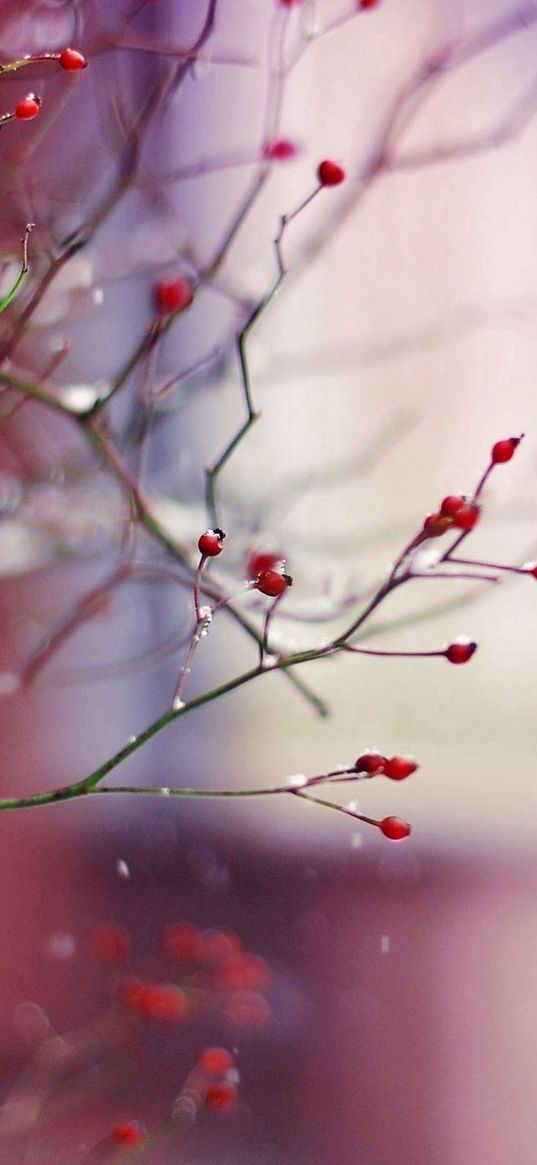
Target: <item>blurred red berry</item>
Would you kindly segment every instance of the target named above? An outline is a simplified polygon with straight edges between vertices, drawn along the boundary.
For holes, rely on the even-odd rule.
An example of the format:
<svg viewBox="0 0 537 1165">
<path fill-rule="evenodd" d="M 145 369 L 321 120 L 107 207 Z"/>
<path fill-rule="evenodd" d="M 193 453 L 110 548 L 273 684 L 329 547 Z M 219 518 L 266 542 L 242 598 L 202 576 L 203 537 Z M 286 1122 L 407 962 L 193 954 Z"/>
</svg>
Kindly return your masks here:
<svg viewBox="0 0 537 1165">
<path fill-rule="evenodd" d="M 232 1108 L 236 1105 L 238 1098 L 238 1091 L 235 1085 L 228 1081 L 223 1080 L 208 1086 L 205 1095 L 205 1102 L 207 1106 L 217 1110 L 222 1111 Z"/>
<path fill-rule="evenodd" d="M 317 171 L 317 175 L 320 185 L 324 187 L 331 187 L 339 185 L 345 180 L 346 174 L 344 169 L 337 163 L 331 160 L 327 159 L 321 162 Z"/>
<path fill-rule="evenodd" d="M 242 949 L 242 943 L 238 936 L 232 931 L 210 930 L 202 933 L 200 937 L 200 958 L 206 963 L 217 963 L 240 953 Z"/>
<path fill-rule="evenodd" d="M 180 988 L 174 985 L 158 985 L 139 983 L 135 984 L 123 991 L 123 999 L 133 1011 L 141 1017 L 157 1023 L 177 1023 L 185 1019 L 189 1011 L 188 1002 L 184 993 Z"/>
<path fill-rule="evenodd" d="M 236 1027 L 245 1030 L 258 1030 L 266 1024 L 270 1014 L 268 1004 L 261 994 L 252 990 L 240 989 L 232 993 L 227 1003 L 225 1011 L 227 1019 Z"/>
<path fill-rule="evenodd" d="M 245 953 L 245 954 L 229 958 L 215 968 L 213 979 L 214 986 L 218 988 L 232 989 L 265 990 L 270 986 L 272 976 L 270 968 L 264 959 L 254 954 Z"/>
<path fill-rule="evenodd" d="M 263 152 L 266 159 L 277 161 L 286 161 L 295 157 L 298 151 L 296 145 L 293 141 L 286 139 L 280 139 L 266 144 Z"/>
<path fill-rule="evenodd" d="M 234 1059 L 230 1052 L 225 1048 L 214 1046 L 210 1046 L 203 1049 L 200 1054 L 198 1060 L 198 1066 L 206 1073 L 217 1077 L 224 1076 L 228 1071 L 234 1067 Z"/>
<path fill-rule="evenodd" d="M 88 945 L 93 956 L 101 962 L 121 962 L 126 959 L 129 953 L 131 944 L 130 936 L 125 928 L 117 924 L 110 923 L 99 926 L 92 930 L 88 938 Z"/>
<path fill-rule="evenodd" d="M 145 1131 L 141 1125 L 135 1121 L 125 1121 L 117 1124 L 113 1130 L 112 1135 L 115 1141 L 124 1146 L 134 1146 L 139 1144 L 145 1139 L 146 1135 Z"/>
<path fill-rule="evenodd" d="M 170 924 L 165 930 L 162 939 L 162 951 L 170 959 L 177 961 L 194 962 L 199 960 L 201 956 L 202 942 L 201 932 L 195 926 L 185 923 Z"/>
<path fill-rule="evenodd" d="M 280 565 L 285 561 L 284 556 L 278 552 L 258 550 L 258 551 L 253 550 L 249 555 L 247 559 L 246 572 L 248 579 L 255 579 L 262 573 Z"/>
<path fill-rule="evenodd" d="M 120 998 L 125 1005 L 135 1011 L 138 1011 L 140 1007 L 140 1002 L 144 993 L 148 990 L 148 985 L 138 978 L 131 977 L 122 983 L 119 990 Z"/>
<path fill-rule="evenodd" d="M 153 290 L 155 304 L 159 312 L 163 314 L 179 313 L 188 307 L 193 302 L 193 290 L 187 279 L 179 278 L 172 281 L 160 281 L 155 284 Z"/>
</svg>

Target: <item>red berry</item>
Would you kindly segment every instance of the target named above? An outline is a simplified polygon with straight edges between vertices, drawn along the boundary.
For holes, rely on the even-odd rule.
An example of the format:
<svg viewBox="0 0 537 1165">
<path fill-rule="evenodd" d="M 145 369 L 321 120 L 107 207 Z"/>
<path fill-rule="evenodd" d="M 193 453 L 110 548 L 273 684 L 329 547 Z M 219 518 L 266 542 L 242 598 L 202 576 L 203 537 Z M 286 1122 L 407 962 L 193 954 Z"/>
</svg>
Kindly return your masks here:
<svg viewBox="0 0 537 1165">
<path fill-rule="evenodd" d="M 232 957 L 219 964 L 215 969 L 212 981 L 215 987 L 222 989 L 242 989 L 250 991 L 266 990 L 270 985 L 272 977 L 270 967 L 263 958 L 254 954 L 245 954 Z"/>
<path fill-rule="evenodd" d="M 41 99 L 31 92 L 23 99 L 19 101 L 15 108 L 14 115 L 17 119 L 26 120 L 35 118 L 39 113 L 41 105 Z"/>
<path fill-rule="evenodd" d="M 278 161 L 286 161 L 296 156 L 297 152 L 297 147 L 294 142 L 286 139 L 280 139 L 273 142 L 267 143 L 263 152 L 266 159 Z"/>
<path fill-rule="evenodd" d="M 453 664 L 463 664 L 469 661 L 477 649 L 477 644 L 474 642 L 454 642 L 448 646 L 445 652 L 445 656 L 448 661 Z"/>
<path fill-rule="evenodd" d="M 441 515 L 448 517 L 452 517 L 466 504 L 467 500 L 463 495 L 448 495 L 443 500 L 441 504 L 440 511 Z"/>
<path fill-rule="evenodd" d="M 132 977 L 124 981 L 119 988 L 119 994 L 122 1001 L 125 1005 L 135 1011 L 139 1011 L 140 1007 L 140 1001 L 144 993 L 147 989 L 147 985 L 140 979 Z"/>
<path fill-rule="evenodd" d="M 93 956 L 100 961 L 113 963 L 122 961 L 128 956 L 130 948 L 130 936 L 123 926 L 111 923 L 102 925 L 93 929 L 88 938 L 88 945 Z"/>
<path fill-rule="evenodd" d="M 237 1102 L 238 1096 L 238 1092 L 236 1086 L 229 1081 L 223 1080 L 209 1086 L 205 1094 L 205 1102 L 208 1106 L 217 1110 L 222 1111 L 234 1107 Z"/>
<path fill-rule="evenodd" d="M 251 552 L 248 557 L 246 567 L 246 574 L 249 579 L 257 579 L 260 574 L 279 565 L 283 564 L 284 560 L 284 556 L 278 552 L 266 551 L 260 550 Z"/>
<path fill-rule="evenodd" d="M 384 769 L 385 776 L 393 780 L 401 780 L 405 779 L 414 773 L 418 767 L 417 763 L 409 758 L 401 756 L 395 756 L 387 760 Z"/>
<path fill-rule="evenodd" d="M 173 281 L 160 281 L 155 284 L 153 290 L 156 309 L 163 314 L 179 313 L 188 307 L 193 302 L 193 290 L 191 284 L 185 279 L 179 278 Z"/>
<path fill-rule="evenodd" d="M 141 1125 L 135 1121 L 124 1121 L 116 1125 L 112 1133 L 113 1138 L 121 1145 L 132 1146 L 139 1144 L 145 1139 L 146 1134 Z"/>
<path fill-rule="evenodd" d="M 424 532 L 429 538 L 442 536 L 451 527 L 452 523 L 451 518 L 440 513 L 432 513 L 425 519 L 423 527 Z"/>
<path fill-rule="evenodd" d="M 174 1023 L 184 1021 L 189 1009 L 187 1000 L 183 991 L 174 985 L 142 985 L 130 1000 L 130 1004 L 134 1011 L 145 1018 L 158 1023 Z"/>
<path fill-rule="evenodd" d="M 223 551 L 223 541 L 227 535 L 219 528 L 214 529 L 210 529 L 200 536 L 198 543 L 198 548 L 201 554 L 204 558 L 217 556 Z"/>
<path fill-rule="evenodd" d="M 199 960 L 201 956 L 202 938 L 200 931 L 195 927 L 186 923 L 177 923 L 169 925 L 164 932 L 162 940 L 162 950 L 167 958 L 177 961 L 194 962 Z"/>
<path fill-rule="evenodd" d="M 399 841 L 409 836 L 411 832 L 411 826 L 398 817 L 391 816 L 379 821 L 378 825 L 382 833 L 390 840 Z"/>
<path fill-rule="evenodd" d="M 527 573 L 531 574 L 536 580 L 537 578 L 537 563 L 535 566 L 528 568 Z"/>
<path fill-rule="evenodd" d="M 216 1077 L 223 1076 L 234 1067 L 234 1060 L 231 1054 L 227 1049 L 215 1046 L 210 1046 L 203 1049 L 198 1060 L 199 1067 L 205 1072 Z"/>
<path fill-rule="evenodd" d="M 328 159 L 322 161 L 319 166 L 317 171 L 317 175 L 319 182 L 322 187 L 331 187 L 339 185 L 345 180 L 346 175 L 345 171 L 340 165 L 333 161 Z"/>
<path fill-rule="evenodd" d="M 292 586 L 293 580 L 291 576 L 280 570 L 272 569 L 266 569 L 260 573 L 255 584 L 255 588 L 263 594 L 275 598 L 283 594 L 286 589 Z"/>
<path fill-rule="evenodd" d="M 242 953 L 242 944 L 240 938 L 232 931 L 214 930 L 205 931 L 200 937 L 200 959 L 208 964 L 216 963 Z"/>
<path fill-rule="evenodd" d="M 373 8 L 377 6 L 380 0 L 358 0 L 358 7 L 363 10 L 369 9 Z"/>
<path fill-rule="evenodd" d="M 64 70 L 69 71 L 76 71 L 84 69 L 87 67 L 87 59 L 79 52 L 71 48 L 67 48 L 61 52 L 59 59 L 59 63 Z"/>
<path fill-rule="evenodd" d="M 357 772 L 363 772 L 372 775 L 384 773 L 384 768 L 387 758 L 376 752 L 366 752 L 358 757 L 354 766 Z"/>
<path fill-rule="evenodd" d="M 504 463 L 511 460 L 520 442 L 521 438 L 512 437 L 507 439 L 501 440 L 494 444 L 491 451 L 491 463 L 496 464 Z"/>
<path fill-rule="evenodd" d="M 466 532 L 472 530 L 478 521 L 480 514 L 480 510 L 478 506 L 472 503 L 464 503 L 455 513 L 452 520 L 454 525 L 458 528 Z"/>
</svg>

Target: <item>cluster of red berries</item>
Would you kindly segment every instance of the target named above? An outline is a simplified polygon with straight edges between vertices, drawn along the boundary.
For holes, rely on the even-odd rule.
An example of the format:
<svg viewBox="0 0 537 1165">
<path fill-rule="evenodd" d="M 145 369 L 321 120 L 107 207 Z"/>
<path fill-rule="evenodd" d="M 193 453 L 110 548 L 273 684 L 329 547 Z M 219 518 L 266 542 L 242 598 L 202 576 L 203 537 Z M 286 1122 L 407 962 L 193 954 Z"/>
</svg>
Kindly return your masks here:
<svg viewBox="0 0 537 1165">
<path fill-rule="evenodd" d="M 71 48 L 66 48 L 62 52 L 46 54 L 28 58 L 24 63 L 32 64 L 34 61 L 53 60 L 57 61 L 64 70 L 70 72 L 79 71 L 87 67 L 87 59 L 79 52 Z M 21 121 L 32 120 L 39 114 L 42 102 L 39 96 L 32 92 L 19 100 L 12 113 L 4 114 L 0 120 L 5 121 L 13 118 Z"/>
<path fill-rule="evenodd" d="M 200 1098 L 201 1102 L 207 1107 L 220 1112 L 233 1108 L 238 1100 L 238 1087 L 230 1077 L 236 1073 L 235 1061 L 230 1051 L 222 1047 L 209 1045 L 202 1049 L 194 1068 L 187 1080 L 185 1091 Z M 147 1139 L 147 1130 L 136 1120 L 126 1120 L 118 1123 L 112 1131 L 112 1140 L 122 1148 L 134 1148 Z"/>
<path fill-rule="evenodd" d="M 439 537 L 451 529 L 458 529 L 464 532 L 469 532 L 475 527 L 480 515 L 480 507 L 476 502 L 463 495 L 448 495 L 443 499 L 439 510 L 427 516 L 423 526 L 423 533 L 427 538 Z M 522 439 L 522 435 L 501 440 L 493 444 L 490 455 L 490 468 L 510 461 Z"/>
<path fill-rule="evenodd" d="M 285 572 L 285 561 L 283 556 L 278 552 L 258 550 L 252 552 L 248 557 L 246 565 L 247 577 L 254 582 L 255 588 L 261 593 L 269 597 L 276 598 L 282 595 L 287 589 L 293 585 L 293 578 Z"/>
<path fill-rule="evenodd" d="M 218 1111 L 223 1111 L 234 1107 L 238 1099 L 238 1090 L 235 1083 L 227 1077 L 235 1071 L 235 1063 L 232 1055 L 227 1049 L 216 1046 L 208 1046 L 201 1051 L 196 1065 L 197 1073 L 204 1077 L 201 1090 L 205 1105 Z"/>
<path fill-rule="evenodd" d="M 399 781 L 405 779 L 414 773 L 418 767 L 417 763 L 410 758 L 398 755 L 388 758 L 375 751 L 369 751 L 360 755 L 357 759 L 354 767 L 358 773 L 364 773 L 370 776 L 383 775 L 390 779 Z"/>
<path fill-rule="evenodd" d="M 473 529 L 479 519 L 480 511 L 479 505 L 471 501 L 463 495 L 449 495 L 444 498 L 438 511 L 428 515 L 424 522 L 423 532 L 428 538 L 439 537 L 451 529 L 455 528 L 467 532 Z"/>
<path fill-rule="evenodd" d="M 284 561 L 281 556 L 272 552 L 258 551 L 249 556 L 247 567 L 247 573 L 255 589 L 266 596 L 274 598 L 280 597 L 293 583 L 293 578 L 284 571 Z M 222 553 L 225 534 L 220 528 L 206 530 L 198 539 L 198 548 L 203 560 L 216 557 Z"/>
<path fill-rule="evenodd" d="M 360 755 L 353 766 L 358 774 L 366 774 L 370 777 L 383 775 L 390 779 L 398 781 L 406 779 L 416 771 L 418 767 L 417 763 L 410 758 L 398 755 L 389 758 L 375 751 L 369 751 Z M 377 821 L 369 818 L 365 819 L 377 827 L 388 840 L 397 841 L 403 840 L 411 834 L 411 825 L 399 818 L 393 815 Z"/>
<path fill-rule="evenodd" d="M 180 987 L 174 984 L 160 984 L 148 983 L 136 978 L 129 978 L 121 987 L 120 996 L 121 1000 L 128 1010 L 142 1018 L 156 1023 L 173 1024 L 182 1022 L 188 1016 L 190 1009 L 186 995 Z"/>
<path fill-rule="evenodd" d="M 269 1012 L 263 994 L 270 986 L 272 977 L 270 967 L 263 958 L 245 949 L 238 935 L 232 931 L 218 929 L 202 930 L 187 922 L 176 922 L 164 929 L 161 942 L 162 955 L 172 964 L 179 964 L 189 976 L 195 967 L 198 978 L 196 993 L 191 992 L 187 981 L 157 983 L 132 975 L 124 979 L 120 987 L 119 996 L 122 1006 L 142 1020 L 159 1024 L 178 1024 L 186 1020 L 204 999 L 216 1002 L 228 1021 L 238 1028 L 256 1030 L 266 1022 Z M 115 923 L 106 923 L 94 928 L 88 938 L 88 946 L 92 954 L 99 962 L 111 964 L 125 962 L 131 950 L 131 939 L 126 929 Z"/>
</svg>

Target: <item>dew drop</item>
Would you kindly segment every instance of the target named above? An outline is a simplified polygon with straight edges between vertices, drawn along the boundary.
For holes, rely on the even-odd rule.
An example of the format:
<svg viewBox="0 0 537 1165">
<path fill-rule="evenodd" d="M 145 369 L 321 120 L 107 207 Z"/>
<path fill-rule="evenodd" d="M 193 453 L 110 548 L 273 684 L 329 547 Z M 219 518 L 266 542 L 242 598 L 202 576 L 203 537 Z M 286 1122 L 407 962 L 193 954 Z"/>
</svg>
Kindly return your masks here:
<svg viewBox="0 0 537 1165">
<path fill-rule="evenodd" d="M 302 774 L 292 774 L 287 779 L 287 783 L 290 788 L 301 788 L 307 784 L 307 779 L 306 775 Z"/>
<path fill-rule="evenodd" d="M 127 862 L 122 858 L 118 858 L 115 864 L 116 873 L 119 878 L 123 880 L 127 880 L 130 876 L 131 871 L 129 866 Z"/>
<path fill-rule="evenodd" d="M 82 384 L 78 384 L 68 386 L 62 389 L 60 396 L 61 402 L 75 413 L 84 413 L 95 405 L 101 394 L 100 388 L 96 388 L 94 385 Z"/>
</svg>

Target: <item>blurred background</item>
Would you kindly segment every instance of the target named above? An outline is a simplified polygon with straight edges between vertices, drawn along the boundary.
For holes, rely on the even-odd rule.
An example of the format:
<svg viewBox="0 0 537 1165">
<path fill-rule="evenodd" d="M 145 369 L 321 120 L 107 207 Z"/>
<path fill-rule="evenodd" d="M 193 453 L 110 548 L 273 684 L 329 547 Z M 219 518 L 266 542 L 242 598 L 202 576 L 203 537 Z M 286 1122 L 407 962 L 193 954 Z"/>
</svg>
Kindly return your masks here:
<svg viewBox="0 0 537 1165">
<path fill-rule="evenodd" d="M 476 559 L 517 565 L 534 559 L 537 455 L 534 392 L 537 3 L 508 0 L 383 0 L 365 7 L 343 0 L 218 0 L 211 22 L 211 4 L 48 2 L 0 7 L 2 62 L 71 45 L 88 56 L 89 69 L 70 75 L 50 60 L 1 77 L 3 112 L 33 89 L 44 99 L 39 119 L 3 125 L 0 233 L 6 291 L 19 270 L 20 236 L 30 220 L 30 279 L 2 318 L 1 372 L 39 382 L 76 410 L 107 393 L 155 319 L 155 281 L 187 280 L 195 296 L 105 410 L 127 465 L 138 476 L 167 530 L 192 552 L 206 523 L 204 468 L 221 453 L 245 414 L 234 338 L 275 277 L 274 237 L 281 219 L 313 191 L 319 160 L 332 157 L 347 170 L 346 183 L 320 193 L 285 234 L 286 281 L 254 330 L 248 348 L 254 401 L 262 416 L 225 468 L 219 484 L 227 550 L 215 575 L 229 594 L 240 588 L 252 549 L 284 554 L 295 583 L 274 626 L 274 645 L 292 651 L 328 641 L 349 619 L 338 613 L 350 595 L 367 596 L 445 493 L 472 492 L 496 439 L 527 433 L 515 459 L 490 478 L 481 522 L 468 545 Z M 323 720 L 280 674 L 268 676 L 173 723 L 111 775 L 106 783 L 253 789 L 349 764 L 367 748 L 416 756 L 421 768 L 404 785 L 380 780 L 359 788 L 359 811 L 377 819 L 393 813 L 412 823 L 412 837 L 395 846 L 370 827 L 290 797 L 228 803 L 117 795 L 1 814 L 1 1159 L 8 1165 L 68 1165 L 134 1155 L 109 1135 L 123 1121 L 140 1120 L 150 1131 L 166 1120 L 204 1044 L 231 1047 L 240 1073 L 238 1104 L 226 1112 L 204 1111 L 173 1140 L 150 1139 L 139 1160 L 220 1165 L 497 1165 L 534 1162 L 537 1043 L 536 969 L 535 620 L 535 580 L 505 575 L 500 586 L 428 579 L 393 595 L 371 622 L 364 645 L 426 652 L 465 634 L 480 646 L 468 668 L 449 668 L 444 660 L 348 658 L 310 663 L 300 673 L 331 711 Z M 98 465 L 74 423 L 2 383 L 0 435 L 0 714 L 3 740 L 2 797 L 20 796 L 80 780 L 169 707 L 192 619 L 192 591 L 165 573 L 172 561 L 141 532 L 126 538 L 128 510 L 116 482 Z M 234 936 L 264 961 L 265 976 L 224 992 L 211 962 L 166 959 L 161 935 L 180 920 Z M 198 651 L 186 693 L 189 699 L 256 664 L 256 647 L 223 611 Z M 127 1014 L 117 995 L 132 976 L 178 985 L 190 1002 L 186 1019 L 169 1023 Z M 147 573 L 108 590 L 68 637 L 57 634 L 82 600 L 131 554 Z M 94 940 L 102 927 L 121 927 L 113 951 Z M 262 600 L 243 606 L 260 627 Z"/>
</svg>

